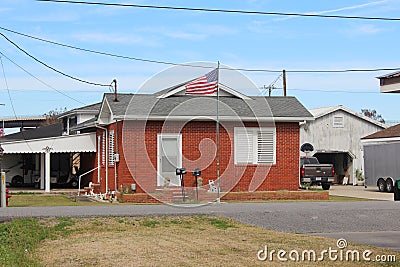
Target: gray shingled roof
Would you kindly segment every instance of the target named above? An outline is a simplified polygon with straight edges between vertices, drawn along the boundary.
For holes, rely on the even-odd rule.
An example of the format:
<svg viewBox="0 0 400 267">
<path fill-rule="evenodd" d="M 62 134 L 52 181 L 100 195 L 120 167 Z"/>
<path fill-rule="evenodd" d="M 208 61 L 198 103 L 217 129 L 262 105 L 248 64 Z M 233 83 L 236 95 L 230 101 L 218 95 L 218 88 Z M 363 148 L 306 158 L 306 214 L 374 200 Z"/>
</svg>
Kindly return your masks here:
<svg viewBox="0 0 400 267">
<path fill-rule="evenodd" d="M 37 128 L 33 129 L 25 130 L 24 131 L 6 135 L 0 138 L 0 142 L 12 141 L 19 140 L 28 140 L 35 139 L 52 137 L 61 136 L 63 131 L 63 128 L 62 123 L 56 123 L 49 125 L 45 126 L 41 126 Z"/>
<path fill-rule="evenodd" d="M 213 117 L 216 113 L 216 97 L 194 96 L 189 96 L 183 95 L 164 98 L 158 98 L 159 94 L 119 94 L 118 97 L 119 102 L 114 102 L 114 94 L 104 94 L 110 106 L 114 116 L 122 116 L 126 115 L 130 117 L 155 116 L 159 117 L 172 116 L 204 116 Z M 254 96 L 249 100 L 245 100 L 235 97 L 220 96 L 219 117 L 230 116 L 236 116 L 250 118 L 269 118 L 273 117 L 278 118 L 291 118 L 295 119 L 313 118 L 312 114 L 294 97 L 275 97 Z"/>
<path fill-rule="evenodd" d="M 72 114 L 83 113 L 92 113 L 97 114 L 99 111 L 102 103 L 100 102 L 98 103 L 96 103 L 81 107 L 70 110 L 63 113 L 58 116 L 58 118 L 60 118 L 68 116 Z"/>
<path fill-rule="evenodd" d="M 389 78 L 396 77 L 400 76 L 400 71 L 395 71 L 397 72 L 394 72 L 380 76 L 376 77 L 376 78 L 380 79 L 385 78 Z"/>
</svg>

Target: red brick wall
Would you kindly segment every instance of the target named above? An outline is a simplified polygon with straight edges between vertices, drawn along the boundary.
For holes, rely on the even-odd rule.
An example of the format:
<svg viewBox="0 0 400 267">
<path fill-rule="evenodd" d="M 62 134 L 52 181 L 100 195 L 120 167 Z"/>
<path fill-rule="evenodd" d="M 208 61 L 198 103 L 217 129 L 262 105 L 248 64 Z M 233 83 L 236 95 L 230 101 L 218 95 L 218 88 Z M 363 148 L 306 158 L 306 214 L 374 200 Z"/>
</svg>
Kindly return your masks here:
<svg viewBox="0 0 400 267">
<path fill-rule="evenodd" d="M 208 180 L 215 180 L 217 175 L 217 160 L 213 159 L 216 152 L 215 146 L 216 134 L 215 122 L 200 122 L 192 121 L 187 123 L 152 121 L 145 122 L 135 121 L 118 122 L 118 135 L 116 134 L 116 145 L 115 149 L 120 155 L 120 162 L 109 166 L 108 184 L 110 189 L 115 189 L 115 172 L 117 176 L 117 186 L 120 191 L 123 185 L 129 186 L 134 183 L 137 185 L 137 192 L 154 192 L 157 186 L 157 133 L 182 133 L 182 166 L 189 170 L 185 177 L 185 186 L 194 186 L 194 180 L 191 171 L 198 167 L 202 170 L 203 185 L 208 184 Z M 242 125 L 238 123 L 226 123 L 222 122 L 220 128 L 220 159 L 221 187 L 222 191 L 254 191 L 297 190 L 299 186 L 299 123 L 276 123 L 276 165 L 234 165 L 234 143 L 233 136 L 235 127 Z M 105 165 L 101 165 L 101 190 L 105 191 Z M 245 123 L 245 127 L 257 127 L 257 123 Z M 109 130 L 114 129 L 117 133 L 116 124 L 109 125 Z M 93 173 L 93 182 L 97 181 L 97 173 Z M 101 136 L 103 130 L 98 129 L 97 134 Z M 266 124 L 259 127 L 271 126 Z M 97 165 L 97 155 L 95 160 Z"/>
<path fill-rule="evenodd" d="M 329 200 L 329 191 L 257 191 L 255 192 L 230 192 L 222 196 L 221 200 L 229 202 L 242 201 L 257 201 L 280 200 Z M 117 196 L 120 202 L 127 203 L 166 203 L 162 201 L 164 200 L 156 199 L 147 194 L 141 193 L 134 194 L 118 194 Z"/>
</svg>

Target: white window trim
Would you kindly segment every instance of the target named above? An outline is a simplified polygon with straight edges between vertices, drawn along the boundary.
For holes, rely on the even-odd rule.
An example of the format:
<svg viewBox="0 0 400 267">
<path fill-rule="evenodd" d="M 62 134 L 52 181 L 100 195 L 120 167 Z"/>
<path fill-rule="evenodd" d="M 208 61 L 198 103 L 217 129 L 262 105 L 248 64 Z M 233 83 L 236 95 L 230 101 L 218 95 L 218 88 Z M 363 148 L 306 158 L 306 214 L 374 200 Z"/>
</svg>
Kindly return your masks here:
<svg viewBox="0 0 400 267">
<path fill-rule="evenodd" d="M 164 134 L 158 133 L 157 136 L 157 186 L 162 186 L 164 183 L 164 179 L 161 174 L 161 150 L 162 138 L 176 138 L 178 142 L 178 168 L 182 168 L 182 157 L 183 159 L 182 150 L 182 135 L 181 133 L 173 134 Z"/>
<path fill-rule="evenodd" d="M 246 165 L 250 164 L 261 165 L 272 165 L 276 164 L 276 128 L 274 127 L 234 127 L 234 162 L 239 165 L 242 164 Z M 273 161 L 266 163 L 258 163 L 258 132 L 267 131 L 273 130 Z M 239 152 L 237 140 L 237 136 L 240 132 L 243 134 L 245 130 L 248 136 L 249 134 L 249 139 L 250 139 L 248 143 L 251 144 L 251 149 L 249 157 L 247 162 L 238 162 L 239 155 L 238 154 Z"/>
</svg>

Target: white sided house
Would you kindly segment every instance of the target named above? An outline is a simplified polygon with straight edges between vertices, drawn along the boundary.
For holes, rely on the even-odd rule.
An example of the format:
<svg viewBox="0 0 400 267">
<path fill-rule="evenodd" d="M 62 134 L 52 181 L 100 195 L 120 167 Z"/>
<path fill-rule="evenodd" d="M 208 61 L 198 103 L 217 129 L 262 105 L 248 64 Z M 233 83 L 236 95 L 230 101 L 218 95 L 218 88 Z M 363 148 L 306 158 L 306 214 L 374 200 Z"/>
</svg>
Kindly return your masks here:
<svg viewBox="0 0 400 267">
<path fill-rule="evenodd" d="M 364 173 L 363 148 L 361 142 L 361 138 L 386 128 L 386 125 L 363 115 L 343 106 L 336 106 L 319 108 L 308 110 L 314 115 L 315 121 L 308 121 L 302 124 L 300 130 L 300 144 L 309 143 L 313 145 L 314 151 L 309 154 L 315 156 L 319 159 L 320 163 L 333 163 L 335 170 L 335 183 L 342 183 L 344 177 L 348 177 L 348 184 L 356 184 L 356 169 Z"/>
<path fill-rule="evenodd" d="M 379 79 L 380 83 L 380 89 L 381 93 L 399 93 L 400 91 L 400 72 L 398 71 L 396 72 L 390 73 L 382 76 L 376 77 Z"/>
</svg>

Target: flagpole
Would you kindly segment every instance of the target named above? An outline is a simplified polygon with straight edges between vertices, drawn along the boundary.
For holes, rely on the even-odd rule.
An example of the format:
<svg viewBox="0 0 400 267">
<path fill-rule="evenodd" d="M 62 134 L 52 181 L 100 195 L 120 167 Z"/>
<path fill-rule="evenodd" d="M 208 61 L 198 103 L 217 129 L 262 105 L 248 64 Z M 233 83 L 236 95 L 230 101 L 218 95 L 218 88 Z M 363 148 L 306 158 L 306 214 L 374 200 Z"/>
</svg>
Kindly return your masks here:
<svg viewBox="0 0 400 267">
<path fill-rule="evenodd" d="M 218 60 L 217 75 L 217 101 L 216 120 L 216 146 L 217 166 L 217 203 L 220 203 L 220 159 L 219 140 L 219 75 L 220 63 Z"/>
</svg>

